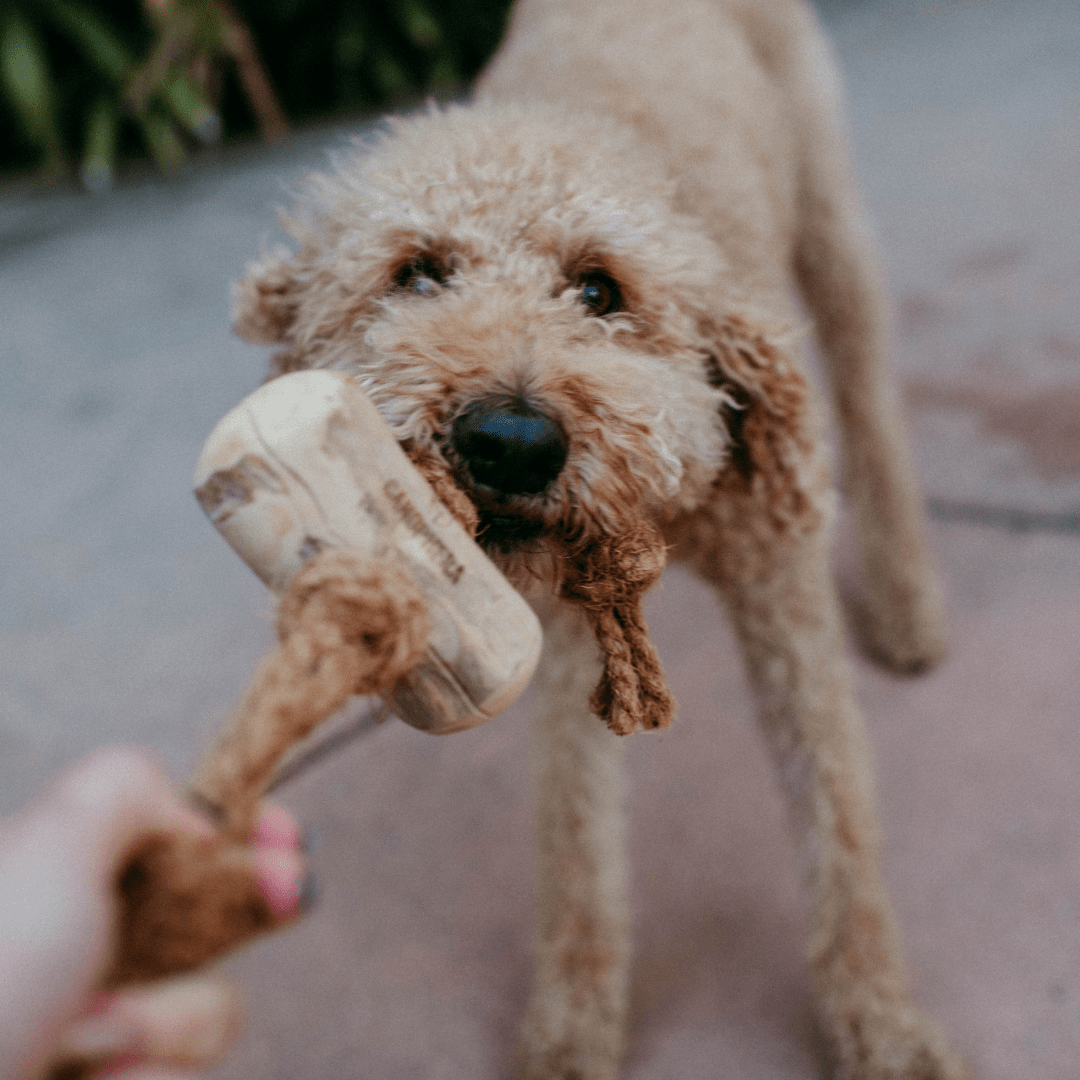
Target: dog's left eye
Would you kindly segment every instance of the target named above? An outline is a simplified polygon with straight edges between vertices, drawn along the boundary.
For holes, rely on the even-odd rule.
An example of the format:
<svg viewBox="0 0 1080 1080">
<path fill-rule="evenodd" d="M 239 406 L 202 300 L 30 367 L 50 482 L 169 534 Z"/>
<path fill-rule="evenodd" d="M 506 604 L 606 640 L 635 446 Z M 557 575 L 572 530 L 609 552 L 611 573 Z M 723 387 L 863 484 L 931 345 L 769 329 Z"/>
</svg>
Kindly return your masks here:
<svg viewBox="0 0 1080 1080">
<path fill-rule="evenodd" d="M 617 284 L 605 274 L 593 273 L 585 276 L 579 282 L 581 300 L 591 315 L 600 316 L 621 310 L 621 298 Z"/>
<path fill-rule="evenodd" d="M 395 286 L 426 296 L 433 295 L 439 291 L 441 286 L 446 284 L 447 274 L 443 267 L 430 259 L 415 259 L 400 269 L 395 278 Z"/>
</svg>

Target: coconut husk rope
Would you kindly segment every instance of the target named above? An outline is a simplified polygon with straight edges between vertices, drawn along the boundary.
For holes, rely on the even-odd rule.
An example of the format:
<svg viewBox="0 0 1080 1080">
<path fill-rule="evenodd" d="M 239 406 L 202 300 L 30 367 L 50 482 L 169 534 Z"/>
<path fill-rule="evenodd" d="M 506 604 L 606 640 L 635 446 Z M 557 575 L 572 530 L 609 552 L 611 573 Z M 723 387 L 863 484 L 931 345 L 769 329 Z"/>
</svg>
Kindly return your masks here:
<svg viewBox="0 0 1080 1080">
<path fill-rule="evenodd" d="M 623 534 L 595 541 L 568 559 L 561 595 L 583 607 L 595 634 L 603 664 L 603 674 L 590 699 L 590 708 L 615 734 L 626 735 L 639 729 L 650 730 L 666 728 L 674 719 L 674 699 L 668 689 L 659 658 L 647 632 L 642 611 L 642 597 L 658 580 L 666 561 L 666 549 L 658 528 L 646 522 Z"/>
<path fill-rule="evenodd" d="M 218 740 L 189 784 L 197 801 L 210 809 L 228 835 L 240 842 L 249 836 L 260 800 L 270 784 L 282 755 L 355 694 L 378 694 L 389 689 L 421 659 L 429 632 L 423 595 L 408 575 L 387 561 L 341 549 L 330 549 L 314 555 L 292 580 L 279 605 L 277 619 L 278 646 L 261 662 Z"/>
</svg>

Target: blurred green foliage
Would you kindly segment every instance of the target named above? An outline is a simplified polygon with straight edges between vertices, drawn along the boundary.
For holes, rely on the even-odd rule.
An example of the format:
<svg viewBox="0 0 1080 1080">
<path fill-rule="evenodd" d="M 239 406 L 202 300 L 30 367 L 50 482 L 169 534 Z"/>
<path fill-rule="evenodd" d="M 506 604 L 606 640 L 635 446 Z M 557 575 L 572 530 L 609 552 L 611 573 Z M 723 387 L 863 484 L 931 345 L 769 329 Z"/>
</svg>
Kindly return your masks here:
<svg viewBox="0 0 1080 1080">
<path fill-rule="evenodd" d="M 237 4 L 256 40 L 286 113 L 294 120 L 340 110 L 384 106 L 409 91 L 439 91 L 468 84 L 501 39 L 510 0 L 400 0 L 396 2 L 371 2 L 367 0 L 242 0 Z"/>
<path fill-rule="evenodd" d="M 109 185 L 117 158 L 150 154 L 163 170 L 177 167 L 195 143 L 260 129 L 267 138 L 281 137 L 288 121 L 389 106 L 402 97 L 421 92 L 452 93 L 466 86 L 500 40 L 510 0 L 59 0 L 0 0 L 0 170 L 39 168 L 52 179 L 76 176 L 93 191 Z"/>
</svg>

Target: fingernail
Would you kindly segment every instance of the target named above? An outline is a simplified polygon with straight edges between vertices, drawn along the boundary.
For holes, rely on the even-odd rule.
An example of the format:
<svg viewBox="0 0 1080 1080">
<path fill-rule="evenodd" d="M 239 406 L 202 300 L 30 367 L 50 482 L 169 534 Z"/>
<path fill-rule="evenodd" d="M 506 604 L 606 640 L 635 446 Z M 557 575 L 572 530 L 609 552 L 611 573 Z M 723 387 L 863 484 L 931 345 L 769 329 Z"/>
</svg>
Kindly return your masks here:
<svg viewBox="0 0 1080 1080">
<path fill-rule="evenodd" d="M 321 886 L 319 878 L 313 871 L 308 870 L 301 883 L 297 904 L 298 910 L 303 914 L 308 914 L 316 907 L 321 896 Z"/>
<path fill-rule="evenodd" d="M 258 880 L 261 891 L 278 918 L 286 918 L 295 914 L 303 891 L 306 874 L 303 860 L 294 852 L 271 849 L 263 849 L 257 852 Z"/>
<path fill-rule="evenodd" d="M 251 835 L 251 843 L 258 847 L 298 851 L 303 849 L 303 835 L 292 814 L 280 807 L 266 806 L 255 822 Z"/>
</svg>

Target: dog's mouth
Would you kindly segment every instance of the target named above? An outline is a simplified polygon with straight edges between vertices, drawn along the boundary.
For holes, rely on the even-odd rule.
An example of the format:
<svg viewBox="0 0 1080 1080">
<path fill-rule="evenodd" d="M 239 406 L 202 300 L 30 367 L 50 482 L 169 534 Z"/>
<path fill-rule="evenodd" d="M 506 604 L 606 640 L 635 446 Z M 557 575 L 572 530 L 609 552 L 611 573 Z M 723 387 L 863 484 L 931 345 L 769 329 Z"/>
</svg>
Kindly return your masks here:
<svg viewBox="0 0 1080 1080">
<path fill-rule="evenodd" d="M 455 479 L 476 507 L 479 519 L 476 540 L 487 553 L 507 555 L 518 552 L 537 550 L 549 527 L 536 497 L 507 496 L 475 481 L 455 470 Z"/>
<path fill-rule="evenodd" d="M 539 551 L 542 539 L 549 530 L 549 523 L 544 511 L 543 498 L 535 495 L 509 494 L 477 481 L 463 462 L 452 460 L 451 475 L 458 489 L 471 501 L 477 512 L 476 542 L 490 555 L 510 555 L 515 553 Z"/>
<path fill-rule="evenodd" d="M 526 549 L 534 549 L 545 533 L 546 527 L 543 521 L 519 517 L 515 515 L 495 514 L 481 512 L 479 516 L 479 527 L 476 540 L 488 553 L 510 554 Z"/>
<path fill-rule="evenodd" d="M 551 530 L 553 493 L 568 457 L 569 439 L 557 415 L 521 394 L 494 394 L 467 401 L 438 440 L 443 458 L 449 464 L 455 484 L 472 503 L 477 513 L 477 541 L 490 554 L 539 553 L 543 536 Z"/>
</svg>

